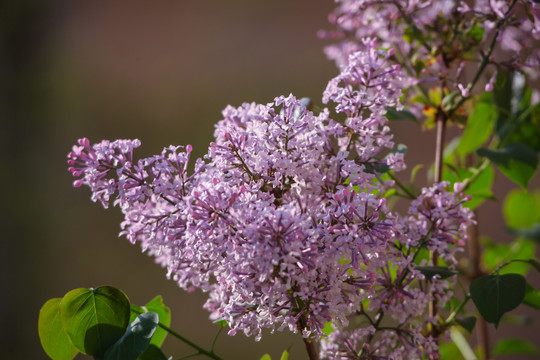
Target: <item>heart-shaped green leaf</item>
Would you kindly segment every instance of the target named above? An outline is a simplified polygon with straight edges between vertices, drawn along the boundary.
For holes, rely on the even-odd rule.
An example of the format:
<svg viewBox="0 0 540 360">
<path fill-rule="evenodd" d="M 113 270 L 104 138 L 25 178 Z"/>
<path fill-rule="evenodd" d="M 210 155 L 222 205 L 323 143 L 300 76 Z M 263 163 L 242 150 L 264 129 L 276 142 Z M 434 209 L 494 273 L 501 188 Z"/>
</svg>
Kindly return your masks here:
<svg viewBox="0 0 540 360">
<path fill-rule="evenodd" d="M 104 360 L 136 360 L 147 348 L 159 322 L 159 317 L 157 313 L 151 312 L 147 312 L 138 316 L 128 327 L 124 335 L 111 347 L 106 351 Z"/>
<path fill-rule="evenodd" d="M 472 299 L 478 310 L 485 320 L 493 324 L 497 327 L 502 316 L 507 312 L 512 310 L 522 303 L 526 290 L 526 281 L 524 277 L 518 274 L 505 274 L 503 275 L 489 275 L 480 277 L 474 280 L 470 286 L 470 291 Z"/>
<path fill-rule="evenodd" d="M 68 292 L 61 301 L 60 308 L 63 326 L 73 345 L 83 353 L 96 357 L 101 357 L 109 347 L 122 337 L 129 322 L 130 310 L 129 300 L 123 292 L 113 287 L 103 286 L 95 289 L 78 289 Z"/>
<path fill-rule="evenodd" d="M 61 298 L 54 298 L 47 301 L 40 310 L 38 324 L 38 330 L 41 343 L 44 350 L 48 356 L 55 360 L 70 360 L 74 358 L 79 351 L 72 344 L 63 327 L 60 312 L 60 306 Z"/>
</svg>

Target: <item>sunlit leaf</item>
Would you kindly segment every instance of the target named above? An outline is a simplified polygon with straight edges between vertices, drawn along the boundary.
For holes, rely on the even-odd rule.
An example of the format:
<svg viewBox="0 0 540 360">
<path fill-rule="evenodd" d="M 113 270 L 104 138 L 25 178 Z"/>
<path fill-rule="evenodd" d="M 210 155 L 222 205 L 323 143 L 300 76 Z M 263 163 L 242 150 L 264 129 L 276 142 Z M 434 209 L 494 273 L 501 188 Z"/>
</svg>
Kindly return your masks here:
<svg viewBox="0 0 540 360">
<path fill-rule="evenodd" d="M 329 335 L 334 331 L 331 320 L 330 322 L 326 322 L 322 330 L 324 334 L 328 336 Z"/>
<path fill-rule="evenodd" d="M 529 306 L 538 310 L 540 310 L 540 292 L 533 287 L 529 284 L 527 283 L 525 296 L 523 300 L 523 304 L 525 304 Z"/>
<path fill-rule="evenodd" d="M 473 180 L 465 191 L 465 195 L 471 195 L 472 199 L 463 204 L 470 209 L 475 209 L 487 199 L 494 199 L 494 196 L 491 190 L 494 179 L 494 171 L 492 166 L 487 166 L 486 168 L 479 170 L 473 168 L 467 169 L 457 169 L 453 172 L 447 171 L 443 174 L 443 180 L 449 181 L 452 185 L 457 182 L 462 182 L 475 176 L 477 177 Z M 474 173 L 480 171 L 478 175 Z"/>
<path fill-rule="evenodd" d="M 529 315 L 519 315 L 512 313 L 506 313 L 501 319 L 501 323 L 509 324 L 519 326 L 528 326 L 533 324 L 533 320 L 532 319 Z"/>
<path fill-rule="evenodd" d="M 47 301 L 40 310 L 38 324 L 38 330 L 41 343 L 44 350 L 53 360 L 70 360 L 74 358 L 79 351 L 75 347 L 71 342 L 64 329 L 63 326 L 60 314 L 60 306 L 61 298 L 54 298 Z"/>
<path fill-rule="evenodd" d="M 479 148 L 491 135 L 497 113 L 496 108 L 491 104 L 484 102 L 480 102 L 475 107 L 473 112 L 469 118 L 468 118 L 466 126 L 457 148 L 457 152 L 462 156 L 464 156 Z"/>
<path fill-rule="evenodd" d="M 498 341 L 493 350 L 493 356 L 508 355 L 514 355 L 518 354 L 525 355 L 534 355 L 540 353 L 538 347 L 530 342 L 526 340 L 518 338 L 506 338 Z"/>
<path fill-rule="evenodd" d="M 484 36 L 484 29 L 481 25 L 475 24 L 466 34 L 467 38 L 468 38 L 472 40 L 476 43 L 480 43 L 482 40 Z"/>
<path fill-rule="evenodd" d="M 527 192 L 520 189 L 515 189 L 508 194 L 504 201 L 503 208 L 503 213 L 508 227 L 513 228 L 526 228 L 534 225 L 538 222 L 540 222 L 540 194 L 538 191 L 534 192 Z"/>
<path fill-rule="evenodd" d="M 411 177 L 410 182 L 413 183 L 415 182 L 416 176 L 419 170 L 423 168 L 424 165 L 422 164 L 418 164 L 412 169 L 411 173 Z"/>
<path fill-rule="evenodd" d="M 440 358 L 443 359 L 461 360 L 465 360 L 459 349 L 455 343 L 454 341 L 449 341 L 447 342 L 441 342 L 440 346 L 439 347 Z"/>
<path fill-rule="evenodd" d="M 482 258 L 483 262 L 487 269 L 493 270 L 503 263 L 516 259 L 521 259 L 525 260 L 534 257 L 536 247 L 534 243 L 525 239 L 520 238 L 510 243 L 499 243 L 495 242 L 490 239 L 484 238 L 482 242 L 484 247 Z M 530 267 L 527 263 L 521 262 L 512 262 L 501 269 L 499 274 L 514 273 L 525 275 L 529 271 Z"/>
<path fill-rule="evenodd" d="M 94 289 L 78 289 L 68 292 L 61 301 L 60 308 L 63 326 L 73 345 L 83 353 L 97 357 L 102 356 L 106 350 L 122 337 L 129 322 L 130 312 L 130 306 L 129 301 L 123 292 L 110 286 L 104 286 Z"/>
</svg>

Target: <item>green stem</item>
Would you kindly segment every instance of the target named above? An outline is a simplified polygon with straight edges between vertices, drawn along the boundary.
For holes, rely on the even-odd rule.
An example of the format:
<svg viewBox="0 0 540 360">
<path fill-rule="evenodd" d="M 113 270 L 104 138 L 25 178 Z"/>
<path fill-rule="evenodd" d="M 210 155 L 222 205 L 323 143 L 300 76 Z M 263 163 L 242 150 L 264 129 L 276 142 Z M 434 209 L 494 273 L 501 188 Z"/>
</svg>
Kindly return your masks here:
<svg viewBox="0 0 540 360">
<path fill-rule="evenodd" d="M 215 346 L 216 342 L 224 327 L 224 325 L 220 325 L 220 327 L 212 342 L 211 346 L 211 350 L 210 350 L 213 354 Z"/>
<path fill-rule="evenodd" d="M 443 329 L 444 328 L 452 324 L 456 317 L 459 312 L 461 311 L 471 298 L 471 294 L 467 294 L 463 301 L 460 304 L 449 316 L 442 325 Z"/>
<path fill-rule="evenodd" d="M 217 360 L 224 360 L 217 355 L 213 351 L 208 351 L 191 341 L 187 339 L 170 328 L 166 326 L 160 322 L 158 326 L 187 345 L 198 351 L 198 355 L 204 355 L 212 359 Z M 136 313 L 134 314 L 140 315 L 143 313 L 131 307 L 131 312 Z"/>
<path fill-rule="evenodd" d="M 531 265 L 531 264 L 530 260 L 520 259 L 512 259 L 514 260 L 510 260 L 501 264 L 488 275 L 492 275 L 499 272 L 502 268 L 512 263 L 517 262 L 522 262 Z"/>
<path fill-rule="evenodd" d="M 402 191 L 406 194 L 409 199 L 414 199 L 417 197 L 408 189 L 395 177 L 393 173 L 389 171 L 388 173 L 387 173 L 392 180 L 395 181 L 395 182 Z"/>
<path fill-rule="evenodd" d="M 198 351 L 199 351 L 199 354 L 204 355 L 212 359 L 217 360 L 223 360 L 223 359 L 211 351 L 208 351 L 204 349 L 177 333 L 173 330 L 166 326 L 160 323 L 157 325 L 160 327 L 189 346 L 193 348 Z"/>
<path fill-rule="evenodd" d="M 490 160 L 485 158 L 477 168 L 472 169 L 473 174 L 472 175 L 472 176 L 466 179 L 462 182 L 463 187 L 461 191 L 464 192 L 468 189 L 475 180 L 481 175 L 483 171 L 487 169 L 487 168 L 490 164 Z"/>
</svg>

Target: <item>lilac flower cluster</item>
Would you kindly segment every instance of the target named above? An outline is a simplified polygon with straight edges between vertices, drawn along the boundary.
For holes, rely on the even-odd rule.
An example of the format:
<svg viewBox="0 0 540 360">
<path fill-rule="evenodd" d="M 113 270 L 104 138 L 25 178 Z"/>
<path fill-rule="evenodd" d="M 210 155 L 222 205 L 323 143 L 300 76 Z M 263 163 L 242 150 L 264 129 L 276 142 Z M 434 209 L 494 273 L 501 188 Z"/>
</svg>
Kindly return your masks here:
<svg viewBox="0 0 540 360">
<path fill-rule="evenodd" d="M 412 100 L 410 110 L 420 116 L 425 106 L 439 106 L 418 89 L 418 85 L 443 88 L 449 93 L 454 91 L 464 98 L 470 97 L 478 79 L 472 74 L 485 72 L 492 74 L 485 82 L 484 91 L 491 91 L 498 70 L 516 70 L 527 73 L 532 79 L 537 77 L 540 64 L 540 5 L 534 0 L 477 0 L 470 2 L 451 0 L 400 0 L 384 1 L 362 0 L 336 0 L 340 4 L 328 18 L 335 27 L 333 31 L 321 31 L 319 36 L 337 42 L 324 48 L 327 56 L 341 68 L 346 66 L 352 53 L 365 49 L 364 39 L 374 37 L 383 48 L 394 48 L 396 53 L 389 60 L 402 65 L 409 76 L 408 84 L 403 83 L 402 89 L 410 88 L 408 95 Z M 429 111 L 424 111 L 424 115 L 429 116 Z"/>
<path fill-rule="evenodd" d="M 385 119 L 386 106 L 399 107 L 399 82 L 405 78 L 398 66 L 387 64 L 392 52 L 379 49 L 374 40 L 364 40 L 364 51 L 353 53 L 343 72 L 330 82 L 324 94 L 324 103 L 335 102 L 335 112 L 343 112 L 348 117 L 343 121 L 332 120 L 328 108 L 316 115 L 309 109 L 309 101 L 282 96 L 265 105 L 247 103 L 237 108 L 229 106 L 223 112 L 223 119 L 216 125 L 215 138 L 204 159 L 197 159 L 193 171 L 187 170 L 192 147 L 169 146 L 159 155 L 135 161 L 132 153 L 141 143 L 137 140 L 103 141 L 94 145 L 82 138 L 68 156 L 69 170 L 76 178 L 74 186 L 88 185 L 92 192 L 92 199 L 107 207 L 112 200 L 125 214 L 121 232 L 133 243 L 137 242 L 164 267 L 179 286 L 189 291 L 200 289 L 210 294 L 205 305 L 214 320 L 227 320 L 231 336 L 240 331 L 259 340 L 263 329 L 280 330 L 287 328 L 306 337 L 323 335 L 323 328 L 330 320 L 336 330 L 322 348 L 322 357 L 333 358 L 343 350 L 331 340 L 347 334 L 346 326 L 355 314 L 366 319 L 384 314 L 399 325 L 392 330 L 380 329 L 378 320 L 355 332 L 355 337 L 370 340 L 346 345 L 352 348 L 369 343 L 373 334 L 379 332 L 383 336 L 369 348 L 372 353 L 387 355 L 409 349 L 425 354 L 437 350 L 421 332 L 423 325 L 436 319 L 425 319 L 426 303 L 435 296 L 443 303 L 450 292 L 447 282 L 439 279 L 427 280 L 416 268 L 415 261 L 420 248 L 436 249 L 451 266 L 454 262 L 454 253 L 466 238 L 465 227 L 472 222 L 471 211 L 461 206 L 466 197 L 458 191 L 448 192 L 445 182 L 426 189 L 412 202 L 407 217 L 390 212 L 383 194 L 395 184 L 382 176 L 382 171 L 398 171 L 405 167 L 402 154 L 390 153 L 394 145 Z"/>
</svg>

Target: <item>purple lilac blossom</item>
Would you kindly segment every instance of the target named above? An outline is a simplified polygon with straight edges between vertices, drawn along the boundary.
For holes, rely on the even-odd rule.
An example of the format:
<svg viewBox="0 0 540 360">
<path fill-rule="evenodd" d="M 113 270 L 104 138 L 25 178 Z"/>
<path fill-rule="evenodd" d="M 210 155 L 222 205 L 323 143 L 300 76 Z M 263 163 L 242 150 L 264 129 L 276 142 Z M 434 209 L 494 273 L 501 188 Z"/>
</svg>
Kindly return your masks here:
<svg viewBox="0 0 540 360">
<path fill-rule="evenodd" d="M 318 36 L 335 42 L 324 49 L 326 54 L 341 70 L 351 61 L 350 54 L 366 49 L 364 42 L 367 37 L 376 39 L 380 48 L 395 48 L 395 56 L 389 57 L 388 61 L 401 64 L 409 77 L 409 83 L 402 82 L 402 89 L 409 99 L 409 110 L 418 116 L 422 116 L 422 110 L 431 100 L 412 86 L 420 84 L 424 87 L 438 87 L 442 85 L 451 92 L 456 90 L 464 99 L 476 94 L 473 90 L 494 88 L 487 76 L 501 70 L 525 72 L 532 79 L 538 78 L 540 63 L 540 6 L 534 0 L 477 0 L 470 2 L 447 0 L 396 0 L 390 1 L 368 0 L 336 0 L 338 7 L 329 15 L 329 21 L 335 28 L 330 31 L 320 31 Z M 497 39 L 485 69 L 487 85 L 473 89 L 472 76 L 478 69 L 478 63 L 482 61 L 491 45 L 493 39 Z M 456 35 L 452 29 L 463 29 Z M 440 104 L 429 104 L 436 107 Z"/>
<path fill-rule="evenodd" d="M 188 171 L 192 147 L 169 146 L 159 155 L 135 161 L 132 151 L 141 145 L 138 140 L 103 141 L 92 145 L 88 139 L 81 139 L 68 156 L 69 170 L 76 178 L 74 186 L 90 186 L 93 201 L 119 206 L 124 214 L 121 233 L 133 243 L 137 242 L 168 271 L 168 276 L 189 292 L 198 289 L 209 293 L 204 306 L 215 320 L 227 320 L 231 336 L 240 331 L 259 340 L 263 329 L 299 331 L 304 337 L 321 337 L 325 324 L 331 321 L 338 335 L 350 322 L 351 316 L 364 310 L 363 301 L 371 302 L 367 311 L 381 309 L 404 328 L 397 334 L 384 332 L 371 351 L 386 356 L 406 351 L 427 354 L 431 339 L 422 336 L 421 329 L 427 322 L 425 304 L 435 296 L 443 302 L 452 293 L 448 281 L 437 279 L 427 281 L 414 265 L 414 253 L 421 245 L 436 250 L 453 267 L 455 250 L 466 240 L 465 227 L 472 222 L 471 212 L 461 205 L 466 198 L 459 191 L 449 192 L 446 182 L 426 189 L 412 202 L 407 217 L 390 211 L 382 194 L 394 185 L 393 180 L 383 180 L 376 170 L 379 164 L 397 172 L 405 167 L 402 154 L 383 157 L 394 146 L 384 114 L 388 106 L 399 107 L 399 83 L 404 77 L 399 67 L 386 62 L 392 51 L 379 50 L 374 40 L 365 40 L 365 50 L 351 55 L 351 60 L 342 73 L 330 82 L 324 94 L 324 102 L 336 102 L 334 110 L 348 115 L 343 122 L 330 119 L 328 108 L 316 115 L 292 95 L 278 97 L 271 103 L 264 105 L 246 103 L 236 108 L 228 105 L 216 126 L 214 138 L 205 157 L 197 160 L 193 171 Z M 335 347 L 330 338 L 323 343 L 322 357 L 332 358 Z M 375 329 L 357 330 L 359 342 Z"/>
</svg>

